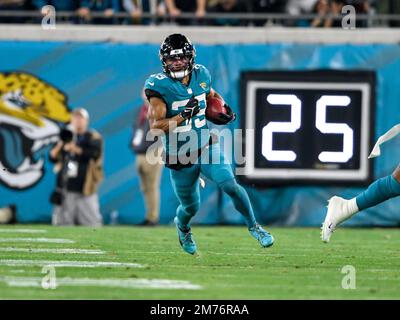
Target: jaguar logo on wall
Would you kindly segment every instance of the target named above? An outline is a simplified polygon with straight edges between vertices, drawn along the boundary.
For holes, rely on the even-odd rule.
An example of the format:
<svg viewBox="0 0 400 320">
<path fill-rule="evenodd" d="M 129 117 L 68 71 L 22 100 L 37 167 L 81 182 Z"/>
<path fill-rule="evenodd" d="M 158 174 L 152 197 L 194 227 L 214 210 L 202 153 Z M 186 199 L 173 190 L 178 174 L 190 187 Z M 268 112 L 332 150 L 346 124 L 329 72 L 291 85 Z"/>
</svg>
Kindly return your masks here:
<svg viewBox="0 0 400 320">
<path fill-rule="evenodd" d="M 57 141 L 61 126 L 70 121 L 70 112 L 67 102 L 67 96 L 55 87 L 33 75 L 22 72 L 0 72 L 0 182 L 10 188 L 22 190 L 30 187 L 40 181 L 44 173 L 44 164 L 46 155 L 43 151 L 51 144 Z"/>
</svg>

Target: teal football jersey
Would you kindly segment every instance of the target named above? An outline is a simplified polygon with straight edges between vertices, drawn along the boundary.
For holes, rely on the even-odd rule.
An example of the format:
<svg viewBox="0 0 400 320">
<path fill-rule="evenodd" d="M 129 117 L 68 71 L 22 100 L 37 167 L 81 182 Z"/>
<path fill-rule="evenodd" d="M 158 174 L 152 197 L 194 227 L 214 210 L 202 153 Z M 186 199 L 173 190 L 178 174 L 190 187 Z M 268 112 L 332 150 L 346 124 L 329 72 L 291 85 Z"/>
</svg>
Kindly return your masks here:
<svg viewBox="0 0 400 320">
<path fill-rule="evenodd" d="M 166 117 L 170 118 L 182 112 L 191 97 L 195 97 L 199 102 L 200 110 L 198 114 L 192 118 L 183 122 L 174 130 L 163 136 L 162 140 L 166 153 L 172 155 L 178 155 L 195 151 L 209 143 L 210 135 L 205 116 L 206 104 L 206 98 L 211 89 L 211 77 L 209 72 L 203 65 L 195 64 L 191 76 L 190 83 L 187 85 L 182 84 L 181 82 L 170 77 L 165 73 L 153 74 L 146 80 L 144 88 L 158 92 L 166 103 L 167 111 Z"/>
</svg>

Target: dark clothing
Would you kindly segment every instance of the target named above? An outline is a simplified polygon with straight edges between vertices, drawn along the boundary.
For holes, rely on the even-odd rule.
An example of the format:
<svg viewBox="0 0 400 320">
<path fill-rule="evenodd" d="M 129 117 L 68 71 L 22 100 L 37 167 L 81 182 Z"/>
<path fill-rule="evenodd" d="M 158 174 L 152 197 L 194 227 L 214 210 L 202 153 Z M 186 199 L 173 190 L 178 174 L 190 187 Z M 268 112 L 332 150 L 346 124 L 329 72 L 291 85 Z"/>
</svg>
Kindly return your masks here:
<svg viewBox="0 0 400 320">
<path fill-rule="evenodd" d="M 195 0 L 175 0 L 175 5 L 177 9 L 181 10 L 182 13 L 195 13 L 197 9 L 197 1 Z M 175 17 L 175 22 L 180 25 L 200 25 L 202 20 L 198 19 L 197 19 L 176 18 Z"/>
<path fill-rule="evenodd" d="M 51 5 L 55 8 L 56 12 L 56 13 L 60 11 L 66 11 L 73 12 L 80 8 L 80 1 L 78 0 L 32 0 L 32 5 L 35 9 L 40 11 L 42 7 L 46 6 L 47 5 Z M 80 20 L 76 17 L 57 17 L 57 20 L 68 22 L 78 23 L 79 21 Z M 35 22 L 37 23 L 41 23 L 41 18 L 40 18 Z"/>
<path fill-rule="evenodd" d="M 288 1 L 286 0 L 253 0 L 252 3 L 252 12 L 259 13 L 284 13 L 285 11 L 286 5 Z"/>
<path fill-rule="evenodd" d="M 369 13 L 366 6 L 369 2 L 371 6 L 373 2 L 374 1 L 364 0 L 348 0 L 343 4 L 346 5 L 353 5 L 355 8 L 356 14 L 367 14 Z M 369 23 L 368 20 L 366 20 L 356 19 L 356 28 L 367 28 Z"/>
<path fill-rule="evenodd" d="M 208 9 L 208 12 L 213 13 L 245 13 L 247 12 L 247 8 L 243 3 L 239 2 L 237 2 L 230 10 L 226 10 L 222 5 L 223 4 L 218 4 Z M 238 19 L 230 19 L 218 18 L 213 20 L 209 23 L 212 25 L 221 26 L 243 26 L 247 24 L 247 21 Z"/>
<path fill-rule="evenodd" d="M 80 1 L 78 0 L 32 0 L 33 7 L 34 6 L 37 10 L 41 10 L 42 6 L 50 5 L 54 6 L 57 11 L 74 11 L 79 8 L 79 5 Z"/>
<path fill-rule="evenodd" d="M 175 6 L 183 12 L 195 12 L 197 8 L 197 1 L 195 0 L 190 1 L 186 0 L 175 0 Z"/>
<path fill-rule="evenodd" d="M 29 10 L 29 2 L 28 4 L 26 0 L 0 0 L 0 11 L 18 11 Z M 28 21 L 30 19 L 23 17 L 9 17 L 4 16 L 0 17 L 0 23 L 24 23 Z"/>
<path fill-rule="evenodd" d="M 98 12 L 100 13 L 105 11 L 106 10 L 111 9 L 116 13 L 120 11 L 120 4 L 119 0 L 82 0 L 81 2 L 80 0 L 81 6 L 90 9 L 90 11 L 94 12 Z M 112 17 L 92 17 L 90 21 L 91 24 L 101 24 L 106 25 L 113 24 L 117 21 L 116 18 Z"/>
<path fill-rule="evenodd" d="M 162 100 L 166 103 L 166 102 L 163 96 L 158 92 L 154 90 L 149 89 L 145 89 L 145 94 L 149 102 L 151 98 L 154 97 L 158 98 Z"/>
<path fill-rule="evenodd" d="M 259 13 L 284 13 L 285 11 L 288 0 L 254 0 L 248 2 L 250 5 L 250 12 Z M 253 22 L 255 26 L 262 26 L 268 21 L 266 20 L 254 20 Z M 276 22 L 280 23 L 280 21 L 273 21 Z"/>
<path fill-rule="evenodd" d="M 80 155 L 75 155 L 62 151 L 61 153 L 62 167 L 57 179 L 57 187 L 66 189 L 68 191 L 83 193 L 84 185 L 86 180 L 89 162 L 92 158 L 96 160 L 101 157 L 102 149 L 102 144 L 100 139 L 94 139 L 92 131 L 89 131 L 84 134 L 76 136 L 75 141 L 76 145 L 83 149 L 83 153 Z M 59 159 L 50 159 L 55 162 Z"/>
<path fill-rule="evenodd" d="M 163 151 L 162 156 L 164 162 L 166 167 L 173 170 L 178 170 L 178 171 L 182 169 L 191 167 L 195 164 L 197 160 L 201 155 L 204 151 L 206 149 L 211 145 L 218 143 L 219 138 L 215 134 L 211 134 L 210 137 L 208 144 L 199 149 L 192 152 L 188 151 L 185 155 L 184 160 L 185 158 L 185 163 L 182 163 L 179 156 L 172 156 Z"/>
<path fill-rule="evenodd" d="M 112 9 L 116 12 L 120 11 L 120 4 L 119 0 L 82 0 L 81 2 L 80 0 L 81 6 L 81 7 L 85 7 L 90 9 L 92 11 L 103 11 L 107 9 Z"/>
<path fill-rule="evenodd" d="M 0 8 L 7 10 L 22 10 L 27 7 L 27 5 L 26 0 L 0 0 Z"/>
<path fill-rule="evenodd" d="M 133 136 L 131 142 L 131 147 L 133 151 L 137 154 L 145 154 L 148 149 L 151 145 L 157 141 L 157 139 L 147 141 L 146 137 L 150 129 L 149 119 L 147 118 L 148 106 L 147 104 L 143 104 L 140 109 L 135 119 L 133 127 Z"/>
</svg>

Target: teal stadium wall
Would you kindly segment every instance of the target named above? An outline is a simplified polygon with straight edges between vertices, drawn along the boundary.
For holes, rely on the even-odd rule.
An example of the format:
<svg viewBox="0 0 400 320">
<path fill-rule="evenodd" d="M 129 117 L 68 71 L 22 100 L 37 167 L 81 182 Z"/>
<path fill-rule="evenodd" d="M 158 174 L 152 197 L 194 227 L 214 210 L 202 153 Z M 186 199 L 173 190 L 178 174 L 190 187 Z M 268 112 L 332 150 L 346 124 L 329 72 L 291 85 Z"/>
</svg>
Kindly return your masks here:
<svg viewBox="0 0 400 320">
<path fill-rule="evenodd" d="M 139 182 L 134 166 L 135 157 L 128 147 L 134 115 L 141 103 L 141 88 L 147 76 L 160 71 L 157 45 L 71 42 L 50 42 L 2 41 L 0 45 L 0 76 L 8 72 L 25 72 L 37 77 L 63 92 L 67 98 L 66 107 L 70 109 L 80 106 L 87 108 L 91 115 L 92 126 L 101 132 L 105 139 L 105 180 L 100 190 L 102 213 L 107 224 L 113 212 L 119 223 L 128 224 L 139 223 L 144 217 L 144 204 L 140 193 Z M 235 111 L 239 111 L 239 73 L 244 70 L 275 70 L 350 69 L 375 70 L 377 74 L 377 109 L 374 121 L 376 138 L 394 125 L 400 122 L 400 45 L 365 45 L 257 44 L 245 45 L 228 44 L 224 45 L 197 45 L 197 62 L 207 66 L 213 78 L 213 85 L 225 98 Z M 318 226 L 324 218 L 326 200 L 335 194 L 351 198 L 363 189 L 350 187 L 308 186 L 270 188 L 261 190 L 247 187 L 259 221 L 263 223 L 283 225 Z M 34 184 L 20 190 L 10 187 L 0 176 L 0 207 L 13 203 L 17 204 L 19 222 L 50 222 L 51 208 L 48 199 L 56 181 L 47 157 L 50 145 L 35 154 L 29 154 L 29 141 L 24 140 L 19 127 L 9 125 L 0 108 L 0 160 L 6 158 L 17 167 L 26 157 L 45 158 L 44 171 Z M 242 223 L 241 217 L 226 197 L 222 198 L 222 212 L 217 212 L 218 193 L 216 187 L 210 183 L 202 191 L 202 206 L 194 222 L 211 224 L 222 222 L 237 224 Z M 398 226 L 400 221 L 400 199 L 395 199 L 355 217 L 347 224 L 361 226 L 373 225 L 388 226 Z M 385 144 L 383 155 L 374 162 L 374 177 L 377 178 L 391 173 L 400 160 L 400 138 Z M 161 223 L 171 223 L 178 202 L 171 189 L 168 170 L 164 170 L 161 185 Z M 238 120 L 231 128 L 239 125 Z"/>
</svg>

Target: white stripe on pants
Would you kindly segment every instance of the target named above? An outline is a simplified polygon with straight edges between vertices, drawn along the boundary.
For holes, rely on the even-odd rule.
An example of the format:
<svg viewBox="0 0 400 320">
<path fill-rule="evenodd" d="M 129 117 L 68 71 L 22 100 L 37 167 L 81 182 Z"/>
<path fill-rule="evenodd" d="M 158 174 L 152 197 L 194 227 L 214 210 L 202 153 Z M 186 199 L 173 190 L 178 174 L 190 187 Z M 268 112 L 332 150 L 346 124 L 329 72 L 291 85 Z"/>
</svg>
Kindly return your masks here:
<svg viewBox="0 0 400 320">
<path fill-rule="evenodd" d="M 97 227 L 102 225 L 102 218 L 100 214 L 99 208 L 99 204 L 98 195 L 94 194 L 89 196 L 85 196 L 80 193 L 65 191 L 64 196 L 63 202 L 61 206 L 55 206 L 53 211 L 52 222 L 53 225 L 73 225 L 77 224 L 80 225 Z"/>
</svg>

